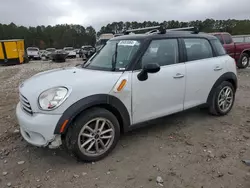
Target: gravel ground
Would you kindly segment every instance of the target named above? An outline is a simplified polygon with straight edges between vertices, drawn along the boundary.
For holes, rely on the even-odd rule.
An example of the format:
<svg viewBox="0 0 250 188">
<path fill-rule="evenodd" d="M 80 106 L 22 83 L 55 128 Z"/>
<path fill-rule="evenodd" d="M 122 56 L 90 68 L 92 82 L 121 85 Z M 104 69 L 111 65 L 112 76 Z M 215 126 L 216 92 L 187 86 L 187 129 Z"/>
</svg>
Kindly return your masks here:
<svg viewBox="0 0 250 188">
<path fill-rule="evenodd" d="M 15 108 L 18 101 L 18 84 L 23 80 L 41 71 L 68 66 L 74 66 L 79 62 L 71 60 L 65 63 L 32 62 L 28 64 L 8 67 L 0 67 L 0 183 L 0 187 L 33 188 L 37 187 L 54 188 L 84 187 L 89 188 L 138 188 L 142 187 L 149 188 L 155 187 L 182 188 L 250 188 L 250 168 L 241 162 L 244 159 L 250 159 L 250 81 L 249 77 L 250 69 L 239 70 L 239 89 L 237 93 L 235 106 L 229 115 L 222 117 L 213 117 L 207 114 L 205 110 L 194 109 L 164 118 L 148 126 L 123 135 L 115 150 L 106 158 L 99 162 L 87 164 L 78 162 L 62 149 L 52 150 L 30 146 L 21 138 L 15 116 Z"/>
</svg>

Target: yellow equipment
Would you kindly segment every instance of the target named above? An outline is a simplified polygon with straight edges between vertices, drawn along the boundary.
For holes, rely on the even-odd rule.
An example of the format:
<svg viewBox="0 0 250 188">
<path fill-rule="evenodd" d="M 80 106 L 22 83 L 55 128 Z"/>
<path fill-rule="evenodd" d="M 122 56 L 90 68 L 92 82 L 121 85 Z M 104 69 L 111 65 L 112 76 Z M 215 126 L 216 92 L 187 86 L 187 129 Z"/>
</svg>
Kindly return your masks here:
<svg viewBox="0 0 250 188">
<path fill-rule="evenodd" d="M 10 40 L 0 40 L 0 64 L 4 65 L 8 65 L 21 64 L 25 62 L 25 55 L 24 44 L 24 40 L 22 39 L 12 39 Z"/>
</svg>

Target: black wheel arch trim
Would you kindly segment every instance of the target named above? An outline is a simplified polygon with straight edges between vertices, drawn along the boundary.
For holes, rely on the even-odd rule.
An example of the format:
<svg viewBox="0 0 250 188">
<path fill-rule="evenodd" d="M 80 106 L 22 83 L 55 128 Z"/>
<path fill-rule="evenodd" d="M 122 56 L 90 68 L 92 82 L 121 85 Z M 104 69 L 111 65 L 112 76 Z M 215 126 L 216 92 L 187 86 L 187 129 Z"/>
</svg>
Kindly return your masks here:
<svg viewBox="0 0 250 188">
<path fill-rule="evenodd" d="M 64 134 L 67 130 L 76 116 L 83 112 L 83 111 L 92 107 L 105 106 L 105 105 L 112 108 L 115 112 L 120 114 L 118 115 L 121 117 L 117 117 L 120 124 L 121 123 L 122 123 L 121 130 L 125 132 L 127 132 L 131 124 L 130 117 L 129 113 L 126 107 L 121 100 L 114 96 L 106 94 L 95 94 L 97 95 L 92 95 L 82 99 L 78 101 L 73 104 L 66 110 L 65 111 L 59 120 L 54 131 L 54 134 Z M 60 132 L 61 128 L 65 121 L 66 121 L 68 120 L 65 127 L 63 132 Z M 118 114 L 113 114 L 116 115 Z"/>
<path fill-rule="evenodd" d="M 231 80 L 233 80 L 233 84 L 235 88 L 235 92 L 236 91 L 238 86 L 238 82 L 236 74 L 232 72 L 229 72 L 225 73 L 219 77 L 215 83 L 210 91 L 210 92 L 207 99 L 207 104 L 210 104 L 212 100 L 213 96 L 213 94 L 218 86 L 224 81 Z"/>
<path fill-rule="evenodd" d="M 242 53 L 247 53 L 249 56 L 250 50 L 250 49 L 244 49 L 241 53 L 240 55 L 244 54 Z"/>
</svg>

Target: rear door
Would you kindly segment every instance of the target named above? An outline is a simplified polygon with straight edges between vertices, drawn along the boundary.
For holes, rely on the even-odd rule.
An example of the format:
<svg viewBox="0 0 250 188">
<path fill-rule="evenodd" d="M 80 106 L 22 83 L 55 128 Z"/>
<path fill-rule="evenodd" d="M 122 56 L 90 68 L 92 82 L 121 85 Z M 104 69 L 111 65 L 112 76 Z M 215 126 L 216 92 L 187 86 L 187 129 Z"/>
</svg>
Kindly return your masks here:
<svg viewBox="0 0 250 188">
<path fill-rule="evenodd" d="M 208 95 L 213 85 L 216 81 L 225 71 L 225 63 L 223 58 L 221 59 L 216 56 L 213 52 L 212 47 L 210 43 L 207 39 L 203 38 L 184 38 L 183 43 L 185 47 L 186 53 L 186 89 L 184 103 L 184 110 L 202 104 L 206 103 Z"/>
</svg>

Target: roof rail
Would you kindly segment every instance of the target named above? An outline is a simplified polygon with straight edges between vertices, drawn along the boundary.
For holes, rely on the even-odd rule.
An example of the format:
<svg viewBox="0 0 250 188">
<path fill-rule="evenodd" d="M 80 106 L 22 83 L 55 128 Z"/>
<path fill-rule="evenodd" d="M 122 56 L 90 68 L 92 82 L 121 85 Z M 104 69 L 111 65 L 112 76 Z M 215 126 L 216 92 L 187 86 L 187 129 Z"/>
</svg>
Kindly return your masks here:
<svg viewBox="0 0 250 188">
<path fill-rule="evenodd" d="M 167 31 L 191 31 L 192 34 L 198 34 L 199 33 L 199 29 L 196 27 L 182 27 L 184 28 L 179 28 L 167 29 Z"/>
<path fill-rule="evenodd" d="M 151 30 L 145 33 L 146 34 L 153 34 L 155 33 L 160 34 L 164 34 L 169 31 L 189 31 L 193 34 L 197 34 L 199 33 L 199 29 L 196 27 L 187 27 L 179 28 L 167 29 L 162 25 L 158 25 L 160 26 L 156 26 L 141 28 L 126 30 L 122 33 L 125 35 L 127 35 L 133 32 L 140 31 Z"/>
<path fill-rule="evenodd" d="M 156 26 L 141 28 L 126 30 L 123 32 L 126 36 L 127 35 L 132 32 L 140 31 L 151 30 L 151 31 L 145 33 L 148 34 L 158 32 L 162 34 L 166 33 L 166 28 L 165 30 L 163 25 L 159 25 L 161 26 Z"/>
</svg>

